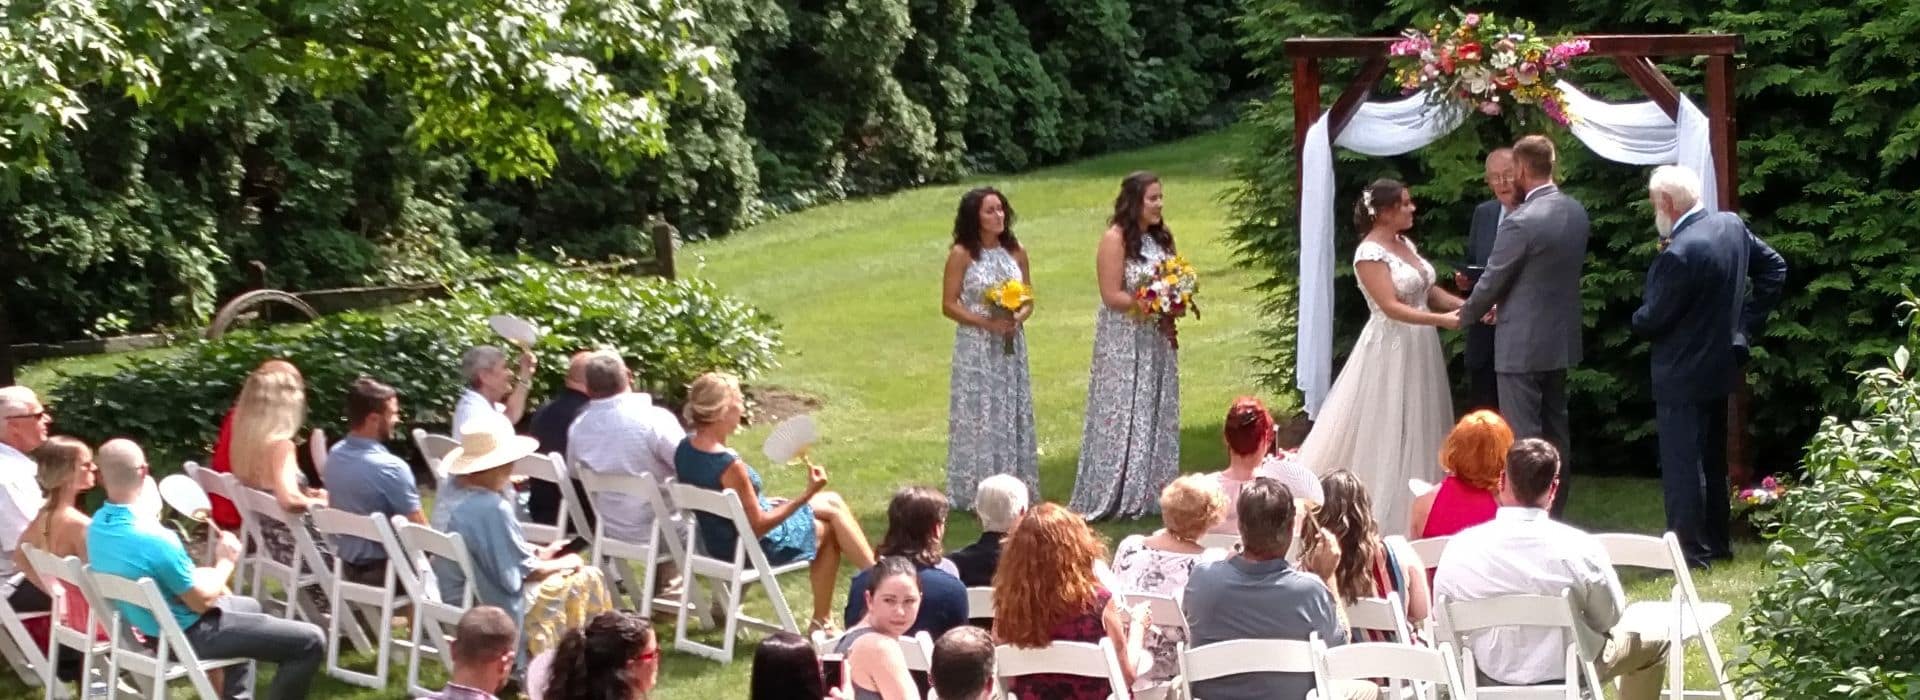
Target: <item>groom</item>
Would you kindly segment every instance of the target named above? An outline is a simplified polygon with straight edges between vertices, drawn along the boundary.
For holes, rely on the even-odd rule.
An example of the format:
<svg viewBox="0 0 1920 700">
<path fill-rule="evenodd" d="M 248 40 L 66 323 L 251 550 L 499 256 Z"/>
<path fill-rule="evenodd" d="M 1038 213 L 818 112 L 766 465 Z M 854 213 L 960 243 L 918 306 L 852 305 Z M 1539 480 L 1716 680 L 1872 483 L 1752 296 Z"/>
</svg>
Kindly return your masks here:
<svg viewBox="0 0 1920 700">
<path fill-rule="evenodd" d="M 1550 511 L 1560 517 L 1571 489 L 1572 457 L 1567 406 L 1566 369 L 1582 359 L 1580 281 L 1589 233 L 1589 215 L 1580 203 L 1559 190 L 1554 182 L 1555 152 L 1552 142 L 1542 135 L 1529 135 L 1514 144 L 1515 180 L 1521 195 L 1520 204 L 1501 222 L 1486 268 L 1459 313 L 1463 323 L 1497 322 L 1494 359 L 1500 409 L 1517 438 L 1542 437 L 1554 445 L 1562 456 L 1560 483 Z"/>
</svg>

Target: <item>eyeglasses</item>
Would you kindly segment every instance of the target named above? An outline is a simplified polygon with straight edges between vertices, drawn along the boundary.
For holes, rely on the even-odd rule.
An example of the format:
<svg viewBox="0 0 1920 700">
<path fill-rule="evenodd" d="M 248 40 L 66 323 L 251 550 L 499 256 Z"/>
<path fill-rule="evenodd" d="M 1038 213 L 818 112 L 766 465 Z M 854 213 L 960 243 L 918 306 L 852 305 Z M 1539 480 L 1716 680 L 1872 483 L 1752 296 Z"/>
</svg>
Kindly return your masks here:
<svg viewBox="0 0 1920 700">
<path fill-rule="evenodd" d="M 6 420 L 23 419 L 44 420 L 50 418 L 50 414 L 44 409 L 37 412 L 12 416 L 8 416 Z"/>
<path fill-rule="evenodd" d="M 1510 184 L 1517 181 L 1517 177 L 1513 175 L 1494 175 L 1487 178 L 1490 183 L 1503 184 Z"/>
</svg>

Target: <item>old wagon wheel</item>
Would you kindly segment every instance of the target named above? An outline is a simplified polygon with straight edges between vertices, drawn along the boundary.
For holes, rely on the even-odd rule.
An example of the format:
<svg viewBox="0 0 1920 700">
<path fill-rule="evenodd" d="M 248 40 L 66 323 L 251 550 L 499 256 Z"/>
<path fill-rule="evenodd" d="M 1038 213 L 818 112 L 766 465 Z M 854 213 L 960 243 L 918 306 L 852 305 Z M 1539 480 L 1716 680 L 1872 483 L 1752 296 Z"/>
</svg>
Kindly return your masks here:
<svg viewBox="0 0 1920 700">
<path fill-rule="evenodd" d="M 276 307 L 289 307 L 307 320 L 315 320 L 320 316 L 315 309 L 292 293 L 271 289 L 260 289 L 244 293 L 227 302 L 214 316 L 205 333 L 207 339 L 217 338 L 232 328 L 236 323 L 270 321 Z"/>
</svg>

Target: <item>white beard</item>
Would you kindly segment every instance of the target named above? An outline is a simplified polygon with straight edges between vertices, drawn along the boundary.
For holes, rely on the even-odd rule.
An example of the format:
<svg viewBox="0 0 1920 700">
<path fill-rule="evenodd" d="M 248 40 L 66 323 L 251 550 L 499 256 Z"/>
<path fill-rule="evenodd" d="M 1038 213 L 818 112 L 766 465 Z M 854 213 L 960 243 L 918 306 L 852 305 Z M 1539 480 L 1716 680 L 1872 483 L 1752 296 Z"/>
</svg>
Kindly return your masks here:
<svg viewBox="0 0 1920 700">
<path fill-rule="evenodd" d="M 1656 229 L 1662 239 L 1667 239 L 1671 237 L 1673 231 L 1674 223 L 1673 219 L 1663 212 L 1656 210 L 1655 215 L 1655 221 Z"/>
</svg>

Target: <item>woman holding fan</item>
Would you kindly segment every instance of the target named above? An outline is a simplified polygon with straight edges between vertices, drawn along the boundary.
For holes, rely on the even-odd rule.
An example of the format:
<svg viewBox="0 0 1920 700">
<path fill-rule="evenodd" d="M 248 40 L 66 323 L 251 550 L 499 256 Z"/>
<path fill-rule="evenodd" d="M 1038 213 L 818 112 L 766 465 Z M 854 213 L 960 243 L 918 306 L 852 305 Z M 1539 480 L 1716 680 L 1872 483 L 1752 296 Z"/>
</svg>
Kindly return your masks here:
<svg viewBox="0 0 1920 700">
<path fill-rule="evenodd" d="M 1136 291 L 1159 278 L 1162 263 L 1175 257 L 1174 239 L 1162 217 L 1162 187 L 1156 175 L 1141 170 L 1124 178 L 1108 228 L 1097 247 L 1097 271 L 1100 296 L 1083 438 L 1071 508 L 1092 520 L 1113 517 L 1138 518 L 1158 511 L 1157 494 L 1177 476 L 1179 457 L 1179 379 L 1171 319 L 1143 314 L 1144 302 L 1136 298 Z"/>
<path fill-rule="evenodd" d="M 1038 483 L 1033 406 L 1023 325 L 1033 311 L 1028 257 L 1013 234 L 1014 213 L 1005 196 L 992 187 L 980 187 L 965 193 L 959 205 L 942 286 L 942 312 L 957 323 L 950 377 L 948 499 L 956 509 L 971 510 L 978 482 L 996 474 L 1010 474 L 1022 480 L 1037 499 Z"/>
</svg>

